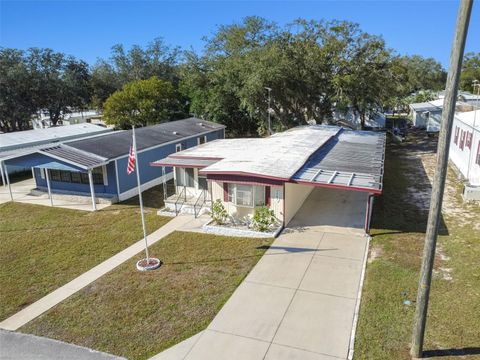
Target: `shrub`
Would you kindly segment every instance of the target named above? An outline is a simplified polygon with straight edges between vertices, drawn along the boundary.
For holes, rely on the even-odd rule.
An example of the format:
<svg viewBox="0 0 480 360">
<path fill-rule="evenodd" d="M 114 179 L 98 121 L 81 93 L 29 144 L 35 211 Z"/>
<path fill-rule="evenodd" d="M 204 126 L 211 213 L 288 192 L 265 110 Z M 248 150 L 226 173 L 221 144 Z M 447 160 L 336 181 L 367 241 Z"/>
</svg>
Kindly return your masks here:
<svg viewBox="0 0 480 360">
<path fill-rule="evenodd" d="M 277 220 L 274 214 L 273 210 L 272 210 L 265 206 L 261 206 L 263 207 L 256 208 L 254 214 L 252 221 L 252 226 L 254 230 L 264 232 L 269 230 L 272 225 L 276 224 Z"/>
<path fill-rule="evenodd" d="M 226 223 L 228 216 L 228 214 L 221 200 L 219 199 L 218 199 L 213 202 L 212 207 L 211 216 L 214 221 L 218 224 L 221 225 Z"/>
</svg>

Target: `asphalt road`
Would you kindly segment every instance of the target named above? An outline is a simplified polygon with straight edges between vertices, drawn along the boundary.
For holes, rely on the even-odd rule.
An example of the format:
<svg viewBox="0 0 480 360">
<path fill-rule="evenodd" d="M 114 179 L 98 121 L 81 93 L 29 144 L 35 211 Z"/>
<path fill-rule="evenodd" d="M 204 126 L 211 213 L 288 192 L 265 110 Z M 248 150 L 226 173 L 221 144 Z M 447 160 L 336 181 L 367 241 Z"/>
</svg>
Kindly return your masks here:
<svg viewBox="0 0 480 360">
<path fill-rule="evenodd" d="M 31 335 L 7 331 L 0 329 L 0 360 L 18 359 L 27 360 L 67 360 L 119 360 L 124 358 L 119 357 L 59 341 Z"/>
</svg>

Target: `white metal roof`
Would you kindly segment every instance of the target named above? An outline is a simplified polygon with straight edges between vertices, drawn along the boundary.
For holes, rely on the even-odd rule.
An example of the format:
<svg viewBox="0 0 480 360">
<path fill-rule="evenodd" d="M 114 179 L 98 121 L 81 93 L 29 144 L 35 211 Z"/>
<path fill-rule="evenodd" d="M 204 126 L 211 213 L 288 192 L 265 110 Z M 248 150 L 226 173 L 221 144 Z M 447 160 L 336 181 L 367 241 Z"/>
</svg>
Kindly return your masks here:
<svg viewBox="0 0 480 360">
<path fill-rule="evenodd" d="M 0 151 L 3 151 L 17 149 L 48 143 L 64 141 L 70 139 L 79 138 L 106 132 L 111 131 L 111 129 L 88 123 L 82 123 L 84 124 L 79 124 L 64 126 L 60 126 L 42 129 L 30 130 L 0 134 Z"/>
<path fill-rule="evenodd" d="M 216 158 L 221 160 L 204 168 L 201 172 L 213 174 L 218 173 L 226 174 L 230 173 L 243 174 L 251 174 L 274 178 L 287 179 L 291 178 L 295 173 L 308 159 L 311 155 L 327 141 L 338 133 L 341 128 L 334 126 L 314 125 L 294 128 L 288 131 L 278 133 L 267 138 L 250 138 L 217 140 L 175 154 L 175 157 Z"/>
<path fill-rule="evenodd" d="M 415 111 L 441 111 L 443 107 L 444 99 L 437 99 L 439 100 L 435 100 L 427 102 L 415 103 L 409 104 L 409 107 Z"/>
<path fill-rule="evenodd" d="M 455 118 L 456 118 L 466 124 L 476 129 L 480 130 L 480 110 L 474 110 L 476 111 L 472 111 L 457 113 L 455 113 Z"/>
</svg>

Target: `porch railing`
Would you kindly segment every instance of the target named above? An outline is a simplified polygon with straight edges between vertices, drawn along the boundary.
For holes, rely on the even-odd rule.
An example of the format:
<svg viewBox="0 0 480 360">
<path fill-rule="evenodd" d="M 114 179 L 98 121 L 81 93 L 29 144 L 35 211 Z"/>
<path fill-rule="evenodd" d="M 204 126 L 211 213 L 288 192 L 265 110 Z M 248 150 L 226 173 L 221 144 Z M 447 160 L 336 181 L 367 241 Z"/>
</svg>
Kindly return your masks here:
<svg viewBox="0 0 480 360">
<path fill-rule="evenodd" d="M 202 208 L 206 201 L 207 196 L 207 192 L 204 188 L 196 200 L 195 204 L 194 205 L 194 217 L 197 218 Z M 197 210 L 198 207 L 198 212 Z"/>
<path fill-rule="evenodd" d="M 181 209 L 181 208 L 186 201 L 186 189 L 187 188 L 183 187 L 176 200 L 174 205 L 175 207 L 175 211 L 177 217 L 178 215 L 178 214 Z M 180 205 L 180 209 L 179 210 L 178 205 Z"/>
</svg>

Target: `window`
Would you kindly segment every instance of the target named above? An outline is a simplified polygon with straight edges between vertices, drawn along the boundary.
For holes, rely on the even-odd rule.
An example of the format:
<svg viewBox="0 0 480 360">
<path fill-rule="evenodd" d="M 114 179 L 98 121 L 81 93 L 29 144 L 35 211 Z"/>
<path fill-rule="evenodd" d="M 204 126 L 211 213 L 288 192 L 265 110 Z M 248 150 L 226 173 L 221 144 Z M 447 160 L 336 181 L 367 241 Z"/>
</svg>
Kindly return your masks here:
<svg viewBox="0 0 480 360">
<path fill-rule="evenodd" d="M 198 137 L 197 142 L 198 140 L 198 145 L 199 145 L 203 144 L 207 142 L 207 138 L 206 135 L 204 136 Z"/>
<path fill-rule="evenodd" d="M 177 186 L 195 187 L 194 186 L 194 169 L 192 168 L 180 168 L 176 167 L 175 169 L 176 175 L 176 182 Z"/>
<path fill-rule="evenodd" d="M 480 165 L 480 140 L 478 143 L 477 149 L 476 164 Z"/>
<path fill-rule="evenodd" d="M 176 143 L 175 150 L 176 148 L 176 152 L 182 151 L 183 148 L 181 143 L 177 144 Z"/>
<path fill-rule="evenodd" d="M 265 205 L 265 187 L 263 186 L 244 185 L 238 184 L 228 184 L 228 201 L 233 203 L 238 206 L 251 207 L 257 206 L 261 206 Z"/>
<path fill-rule="evenodd" d="M 75 172 L 60 170 L 55 170 L 51 169 L 53 170 L 48 170 L 52 181 L 59 182 L 78 183 L 85 184 L 89 184 L 89 180 L 88 173 L 79 172 Z M 92 170 L 92 176 L 94 185 L 104 185 L 103 178 L 103 172 L 101 167 Z"/>
</svg>

